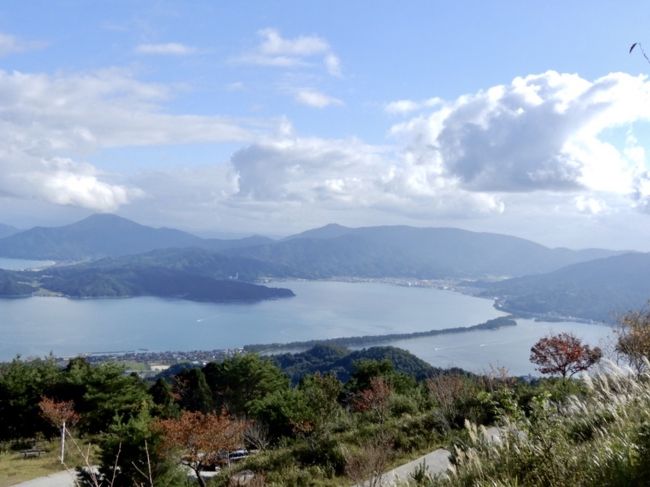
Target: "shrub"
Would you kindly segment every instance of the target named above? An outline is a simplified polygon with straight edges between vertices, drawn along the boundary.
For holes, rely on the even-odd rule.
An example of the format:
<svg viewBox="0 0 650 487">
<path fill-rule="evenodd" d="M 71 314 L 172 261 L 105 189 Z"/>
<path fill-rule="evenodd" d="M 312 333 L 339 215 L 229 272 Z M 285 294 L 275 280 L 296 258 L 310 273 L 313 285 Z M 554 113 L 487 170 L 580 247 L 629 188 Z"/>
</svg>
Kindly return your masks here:
<svg viewBox="0 0 650 487">
<path fill-rule="evenodd" d="M 503 427 L 499 441 L 489 441 L 483 428 L 467 424 L 469 441 L 456 447 L 454 454 L 455 466 L 447 478 L 435 480 L 431 485 L 463 486 L 499 485 L 554 486 L 587 486 L 598 485 L 613 486 L 648 485 L 650 460 L 650 376 L 645 375 L 638 377 L 609 363 L 609 369 L 593 378 L 585 377 L 583 380 L 588 392 L 581 397 L 572 396 L 562 403 L 552 403 L 547 392 L 530 400 L 530 414 L 526 416 L 505 412 L 501 419 Z"/>
</svg>

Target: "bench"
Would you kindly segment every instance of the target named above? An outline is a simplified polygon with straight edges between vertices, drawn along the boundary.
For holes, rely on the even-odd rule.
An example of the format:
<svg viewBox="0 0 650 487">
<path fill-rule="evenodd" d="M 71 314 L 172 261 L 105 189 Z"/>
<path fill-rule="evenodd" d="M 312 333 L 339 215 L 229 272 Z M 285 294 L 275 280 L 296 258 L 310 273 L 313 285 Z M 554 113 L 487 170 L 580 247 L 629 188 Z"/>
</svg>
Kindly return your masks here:
<svg viewBox="0 0 650 487">
<path fill-rule="evenodd" d="M 43 449 L 35 448 L 31 448 L 33 449 L 28 449 L 20 451 L 22 452 L 23 458 L 38 457 L 43 453 L 46 453 L 47 451 Z"/>
</svg>

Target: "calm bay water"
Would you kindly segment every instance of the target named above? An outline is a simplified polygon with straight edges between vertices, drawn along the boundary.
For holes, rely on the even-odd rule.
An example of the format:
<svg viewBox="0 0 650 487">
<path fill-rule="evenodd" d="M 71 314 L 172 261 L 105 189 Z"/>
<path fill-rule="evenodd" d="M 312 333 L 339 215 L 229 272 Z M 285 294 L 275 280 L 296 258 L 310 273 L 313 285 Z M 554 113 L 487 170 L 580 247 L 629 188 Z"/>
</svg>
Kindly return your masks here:
<svg viewBox="0 0 650 487">
<path fill-rule="evenodd" d="M 158 351 L 230 348 L 255 343 L 285 342 L 338 337 L 418 331 L 476 324 L 504 314 L 492 308 L 491 301 L 431 288 L 409 288 L 377 283 L 363 283 L 287 281 L 273 285 L 291 288 L 297 295 L 293 298 L 250 304 L 213 304 L 153 298 L 90 300 L 74 300 L 50 297 L 0 300 L 0 359 L 6 360 L 16 356 L 41 356 L 50 352 L 64 356 L 83 353 L 145 349 Z M 535 340 L 552 329 L 558 332 L 569 328 L 593 343 L 611 331 L 602 326 L 567 323 L 541 324 L 519 319 L 519 326 L 495 331 L 475 332 L 395 342 L 433 364 L 442 366 L 455 365 L 478 371 L 486 369 L 490 363 L 508 366 L 512 373 L 528 373 L 528 351 Z"/>
<path fill-rule="evenodd" d="M 530 347 L 543 336 L 563 332 L 572 332 L 586 343 L 592 346 L 605 347 L 612 338 L 612 328 L 608 326 L 571 322 L 537 322 L 526 319 L 517 319 L 517 327 L 508 327 L 497 330 L 482 330 L 455 335 L 453 334 L 390 342 L 391 345 L 405 349 L 435 366 L 444 367 L 456 366 L 475 372 L 489 372 L 491 367 L 504 367 L 513 375 L 539 375 L 529 361 Z"/>
</svg>

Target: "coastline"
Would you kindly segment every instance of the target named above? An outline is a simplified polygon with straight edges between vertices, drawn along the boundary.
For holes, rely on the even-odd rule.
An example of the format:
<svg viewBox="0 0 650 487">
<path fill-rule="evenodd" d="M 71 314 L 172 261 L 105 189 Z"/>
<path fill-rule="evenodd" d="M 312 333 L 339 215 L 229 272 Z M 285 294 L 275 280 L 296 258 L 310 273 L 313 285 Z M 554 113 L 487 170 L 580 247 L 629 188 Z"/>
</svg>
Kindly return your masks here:
<svg viewBox="0 0 650 487">
<path fill-rule="evenodd" d="M 616 324 L 573 316 L 554 313 L 535 313 L 507 307 L 503 304 L 499 296 L 487 296 L 478 292 L 476 287 L 471 286 L 472 280 L 466 279 L 421 279 L 404 277 L 400 278 L 372 278 L 337 276 L 336 277 L 317 279 L 293 278 L 276 278 L 266 277 L 255 282 L 263 283 L 284 282 L 289 281 L 359 283 L 372 283 L 399 286 L 397 287 L 429 288 L 456 293 L 480 299 L 491 300 L 494 309 L 506 313 L 514 318 L 532 319 L 539 322 L 561 322 L 565 321 L 611 327 Z M 493 276 L 488 279 L 506 279 L 508 276 Z"/>
</svg>

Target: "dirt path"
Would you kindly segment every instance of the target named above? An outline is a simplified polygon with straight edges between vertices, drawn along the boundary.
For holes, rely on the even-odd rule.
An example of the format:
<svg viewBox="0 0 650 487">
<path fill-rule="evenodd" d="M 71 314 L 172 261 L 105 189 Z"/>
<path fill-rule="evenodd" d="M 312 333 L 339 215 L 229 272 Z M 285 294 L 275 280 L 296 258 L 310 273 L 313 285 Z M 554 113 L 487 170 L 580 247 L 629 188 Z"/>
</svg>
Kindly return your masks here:
<svg viewBox="0 0 650 487">
<path fill-rule="evenodd" d="M 383 474 L 381 481 L 381 487 L 395 487 L 403 485 L 412 479 L 411 474 L 417 471 L 421 464 L 424 462 L 428 475 L 434 475 L 444 473 L 450 465 L 449 458 L 451 454 L 448 450 L 441 448 L 420 457 Z M 500 435 L 498 427 L 490 427 L 486 429 L 485 433 L 489 441 L 494 441 L 498 439 Z M 361 487 L 358 485 L 352 487 Z"/>
<path fill-rule="evenodd" d="M 449 458 L 450 452 L 445 449 L 438 449 L 407 463 L 402 465 L 384 474 L 381 486 L 390 487 L 396 486 L 411 480 L 411 474 L 415 472 L 420 466 L 424 462 L 428 474 L 436 474 L 445 472 L 450 464 Z"/>
<path fill-rule="evenodd" d="M 75 487 L 76 474 L 75 470 L 69 470 L 60 472 L 46 476 L 15 484 L 11 487 Z"/>
</svg>

